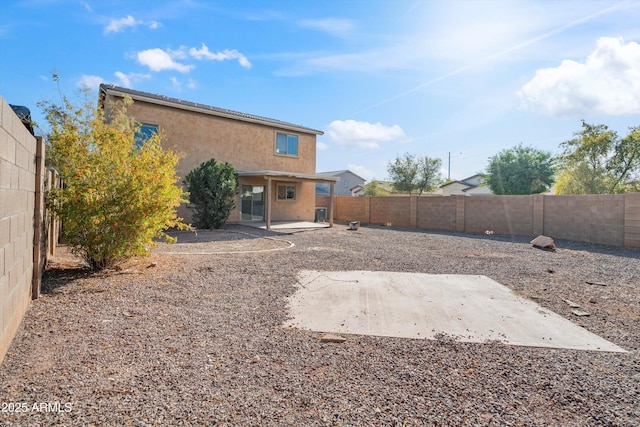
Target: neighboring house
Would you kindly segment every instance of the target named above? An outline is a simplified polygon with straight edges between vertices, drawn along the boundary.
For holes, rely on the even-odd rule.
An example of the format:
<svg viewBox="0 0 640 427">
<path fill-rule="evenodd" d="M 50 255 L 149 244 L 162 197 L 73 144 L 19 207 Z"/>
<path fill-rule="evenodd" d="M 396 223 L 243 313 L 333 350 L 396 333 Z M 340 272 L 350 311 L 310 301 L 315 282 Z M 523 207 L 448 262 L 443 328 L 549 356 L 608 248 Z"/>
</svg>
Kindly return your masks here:
<svg viewBox="0 0 640 427">
<path fill-rule="evenodd" d="M 341 196 L 355 196 L 364 194 L 364 187 L 365 179 L 349 170 L 340 170 L 338 171 L 322 172 L 317 175 L 338 180 L 335 186 L 334 195 Z M 325 183 L 320 183 L 316 185 L 316 195 L 329 195 L 329 186 Z"/>
<path fill-rule="evenodd" d="M 239 177 L 240 191 L 235 201 L 236 208 L 230 213 L 229 222 L 254 221 L 264 221 L 269 229 L 272 221 L 313 221 L 315 217 L 315 188 L 317 183 L 327 184 L 331 190 L 337 179 L 316 174 L 316 136 L 324 133 L 318 130 L 277 120 L 119 87 L 103 84 L 100 88 L 100 104 L 108 109 L 111 100 L 130 96 L 134 102 L 128 109 L 128 114 L 141 124 L 140 136 L 159 132 L 163 137 L 163 145 L 184 155 L 177 164 L 176 171 L 181 180 L 192 170 L 213 157 L 220 162 L 228 162 L 236 168 Z M 178 207 L 178 214 L 189 222 L 193 211 L 186 205 Z"/>
<path fill-rule="evenodd" d="M 358 184 L 350 189 L 352 197 L 353 196 L 362 196 L 365 194 L 364 191 L 365 189 L 363 185 Z"/>
<path fill-rule="evenodd" d="M 442 185 L 439 187 L 441 194 L 446 196 L 451 195 L 459 195 L 488 194 L 492 194 L 488 186 L 483 185 L 484 182 L 481 174 L 477 174 L 461 180 L 452 181 Z"/>
</svg>

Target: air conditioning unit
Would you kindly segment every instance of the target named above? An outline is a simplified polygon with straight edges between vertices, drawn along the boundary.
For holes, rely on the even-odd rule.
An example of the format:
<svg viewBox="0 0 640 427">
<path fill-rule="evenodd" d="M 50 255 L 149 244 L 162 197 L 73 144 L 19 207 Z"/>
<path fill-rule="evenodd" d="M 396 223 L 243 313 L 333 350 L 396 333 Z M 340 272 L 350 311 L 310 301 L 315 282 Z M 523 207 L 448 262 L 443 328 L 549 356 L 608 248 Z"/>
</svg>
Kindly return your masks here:
<svg viewBox="0 0 640 427">
<path fill-rule="evenodd" d="M 327 221 L 327 208 L 323 207 L 316 207 L 315 210 L 315 222 L 320 223 L 328 222 Z"/>
</svg>

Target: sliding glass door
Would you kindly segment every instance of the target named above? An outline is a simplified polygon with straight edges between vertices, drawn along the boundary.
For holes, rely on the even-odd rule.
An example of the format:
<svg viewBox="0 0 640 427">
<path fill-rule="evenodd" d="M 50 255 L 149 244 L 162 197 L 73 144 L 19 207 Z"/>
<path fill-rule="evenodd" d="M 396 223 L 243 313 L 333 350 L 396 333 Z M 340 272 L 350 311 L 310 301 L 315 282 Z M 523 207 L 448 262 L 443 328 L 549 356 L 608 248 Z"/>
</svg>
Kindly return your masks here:
<svg viewBox="0 0 640 427">
<path fill-rule="evenodd" d="M 264 221 L 264 186 L 248 185 L 242 185 L 241 204 L 241 221 Z"/>
</svg>

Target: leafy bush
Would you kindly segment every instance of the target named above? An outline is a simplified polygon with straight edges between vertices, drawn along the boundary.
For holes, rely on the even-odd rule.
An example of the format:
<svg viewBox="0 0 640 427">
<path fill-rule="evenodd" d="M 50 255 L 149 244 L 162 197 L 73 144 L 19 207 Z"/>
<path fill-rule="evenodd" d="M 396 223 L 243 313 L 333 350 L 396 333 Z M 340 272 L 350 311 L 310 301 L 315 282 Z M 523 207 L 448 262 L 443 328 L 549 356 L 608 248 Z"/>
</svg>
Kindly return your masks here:
<svg viewBox="0 0 640 427">
<path fill-rule="evenodd" d="M 219 163 L 212 158 L 187 174 L 185 181 L 189 194 L 190 201 L 195 207 L 193 218 L 194 224 L 197 228 L 218 229 L 226 222 L 234 205 L 234 197 L 238 191 L 238 179 L 233 166 L 228 163 Z"/>
<path fill-rule="evenodd" d="M 112 267 L 122 261 L 137 255 L 146 255 L 159 237 L 171 240 L 163 231 L 170 227 L 188 228 L 177 216 L 175 208 L 185 199 L 186 193 L 176 184 L 178 180 L 174 170 L 179 156 L 174 152 L 162 148 L 160 136 L 156 135 L 136 147 L 135 137 L 136 129 L 135 122 L 126 115 L 127 106 L 133 102 L 129 99 L 115 103 L 108 124 L 104 119 L 104 113 L 87 102 L 83 107 L 76 107 L 64 96 L 62 107 L 46 101 L 40 103 L 52 130 L 48 136 L 47 161 L 57 170 L 63 181 L 64 188 L 52 190 L 48 197 L 49 208 L 62 220 L 64 237 L 74 252 L 82 256 L 92 269 Z"/>
</svg>

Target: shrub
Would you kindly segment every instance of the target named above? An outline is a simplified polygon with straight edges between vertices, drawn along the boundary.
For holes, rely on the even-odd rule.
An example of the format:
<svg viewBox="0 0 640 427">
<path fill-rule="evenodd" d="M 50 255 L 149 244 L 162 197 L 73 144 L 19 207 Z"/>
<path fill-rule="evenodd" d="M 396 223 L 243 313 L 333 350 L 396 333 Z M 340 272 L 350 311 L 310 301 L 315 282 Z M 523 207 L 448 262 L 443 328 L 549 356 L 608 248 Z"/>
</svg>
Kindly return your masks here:
<svg viewBox="0 0 640 427">
<path fill-rule="evenodd" d="M 127 106 L 133 102 L 129 99 L 114 104 L 109 123 L 104 121 L 104 113 L 87 102 L 83 107 L 76 107 L 64 96 L 62 107 L 45 101 L 40 103 L 51 128 L 48 138 L 47 158 L 49 164 L 57 170 L 64 183 L 63 189 L 53 189 L 48 196 L 49 208 L 62 220 L 64 237 L 74 252 L 82 256 L 93 270 L 111 267 L 133 256 L 148 254 L 156 239 L 162 237 L 172 241 L 163 231 L 171 227 L 188 228 L 177 216 L 175 208 L 185 199 L 186 193 L 176 184 L 178 180 L 174 170 L 179 156 L 174 152 L 162 148 L 160 135 L 155 135 L 136 148 L 136 123 L 126 115 Z"/>
<path fill-rule="evenodd" d="M 184 181 L 189 193 L 190 203 L 195 206 L 193 218 L 194 224 L 197 228 L 218 229 L 226 222 L 234 205 L 233 197 L 238 193 L 238 179 L 233 166 L 228 163 L 218 163 L 215 159 L 211 159 L 188 173 Z"/>
</svg>

